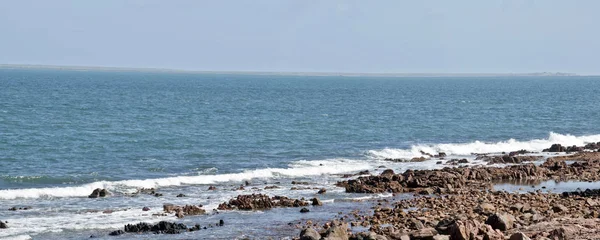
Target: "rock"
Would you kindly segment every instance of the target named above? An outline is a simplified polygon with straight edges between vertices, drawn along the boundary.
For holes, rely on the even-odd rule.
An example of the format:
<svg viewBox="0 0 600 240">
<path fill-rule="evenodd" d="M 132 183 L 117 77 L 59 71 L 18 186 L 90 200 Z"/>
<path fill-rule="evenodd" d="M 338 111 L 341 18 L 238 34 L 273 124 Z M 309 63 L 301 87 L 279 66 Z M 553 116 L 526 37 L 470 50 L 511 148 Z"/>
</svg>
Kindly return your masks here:
<svg viewBox="0 0 600 240">
<path fill-rule="evenodd" d="M 552 144 L 550 148 L 542 150 L 544 151 L 542 152 L 565 152 L 567 149 L 560 144 Z"/>
<path fill-rule="evenodd" d="M 502 232 L 501 231 L 497 229 L 493 229 L 490 225 L 485 225 L 484 230 L 483 236 L 483 240 L 504 240 L 504 236 Z"/>
<path fill-rule="evenodd" d="M 117 231 L 110 232 L 109 235 L 112 236 L 116 236 L 126 233 L 122 230 L 115 230 Z"/>
<path fill-rule="evenodd" d="M 299 211 L 302 213 L 307 213 L 311 211 L 307 208 L 303 208 Z"/>
<path fill-rule="evenodd" d="M 95 188 L 92 193 L 87 197 L 91 198 L 107 197 L 110 193 L 105 189 Z"/>
<path fill-rule="evenodd" d="M 271 189 L 275 189 L 279 188 L 279 186 L 273 185 L 271 186 L 265 186 L 264 189 L 266 190 Z"/>
<path fill-rule="evenodd" d="M 186 215 L 201 215 L 206 213 L 206 212 L 203 208 L 202 210 L 202 205 L 195 206 L 195 205 L 176 206 L 172 204 L 164 204 L 163 207 L 163 211 L 166 213 L 173 213 L 173 211 L 178 218 L 182 218 Z"/>
<path fill-rule="evenodd" d="M 410 235 L 410 239 L 413 240 L 431 240 L 434 238 L 432 237 L 438 234 L 438 232 L 433 228 L 425 228 L 418 230 L 411 233 Z"/>
<path fill-rule="evenodd" d="M 217 225 L 222 226 L 224 225 L 224 221 L 225 220 L 221 219 L 219 220 L 219 224 Z"/>
<path fill-rule="evenodd" d="M 325 188 L 321 188 L 318 192 L 318 194 L 325 194 L 327 190 Z"/>
<path fill-rule="evenodd" d="M 567 212 L 569 209 L 563 205 L 559 204 L 558 204 L 554 206 L 553 205 L 552 210 L 557 213 L 563 212 Z"/>
<path fill-rule="evenodd" d="M 322 202 L 317 198 L 312 198 L 311 201 L 312 201 L 312 205 L 315 206 L 322 206 Z"/>
<path fill-rule="evenodd" d="M 427 158 L 423 157 L 415 157 L 411 159 L 410 162 L 422 162 L 427 160 Z"/>
<path fill-rule="evenodd" d="M 562 240 L 572 239 L 570 237 L 576 233 L 576 230 L 570 227 L 563 227 L 565 226 L 558 228 L 551 231 L 549 236 L 547 236 L 551 239 L 555 239 Z"/>
<path fill-rule="evenodd" d="M 506 214 L 495 213 L 489 217 L 488 218 L 485 223 L 489 225 L 494 229 L 498 229 L 502 231 L 510 230 L 513 226 L 513 222 L 511 220 L 510 215 Z"/>
<path fill-rule="evenodd" d="M 424 224 L 420 221 L 414 218 L 410 218 L 408 221 L 408 227 L 411 229 L 421 230 L 421 229 L 425 228 Z"/>
<path fill-rule="evenodd" d="M 175 197 L 186 197 L 186 195 L 180 193 L 181 194 L 179 194 Z"/>
<path fill-rule="evenodd" d="M 148 211 L 151 209 L 148 207 L 144 207 L 143 206 L 142 211 Z"/>
<path fill-rule="evenodd" d="M 510 240 L 532 240 L 524 234 L 525 233 L 519 232 L 517 232 L 515 233 L 510 236 Z"/>
<path fill-rule="evenodd" d="M 479 231 L 479 223 L 476 222 L 472 220 L 462 221 L 458 220 L 460 221 L 457 221 L 449 227 L 450 231 L 450 239 L 457 240 L 468 240 L 475 239 Z"/>
<path fill-rule="evenodd" d="M 268 195 L 260 194 L 253 194 L 249 195 L 239 195 L 234 199 L 229 200 L 229 202 L 225 202 L 219 205 L 217 209 L 220 210 L 259 210 L 270 209 L 274 207 L 298 207 L 309 206 L 308 202 L 296 199 L 291 199 L 286 197 L 280 196 L 269 197 Z"/>
<path fill-rule="evenodd" d="M 349 239 L 347 231 L 348 227 L 346 223 L 339 223 L 335 220 L 331 225 L 325 232 L 322 236 L 322 240 L 347 240 Z"/>
<path fill-rule="evenodd" d="M 307 182 L 293 181 L 292 180 L 291 184 L 296 185 L 309 185 L 309 183 Z"/>
<path fill-rule="evenodd" d="M 208 190 L 216 190 L 218 189 L 214 186 L 209 186 Z"/>
<path fill-rule="evenodd" d="M 439 152 L 437 156 L 436 154 L 436 157 L 441 158 L 442 158 L 447 156 L 445 152 Z"/>
<path fill-rule="evenodd" d="M 486 215 L 490 215 L 496 212 L 496 207 L 493 205 L 489 203 L 481 203 L 475 208 L 475 212 L 481 213 Z"/>
<path fill-rule="evenodd" d="M 437 236 L 433 236 L 433 240 L 449 240 L 450 238 L 450 236 L 448 235 L 435 235 Z"/>
<path fill-rule="evenodd" d="M 125 225 L 124 230 L 126 232 L 136 233 L 153 232 L 157 234 L 163 233 L 168 234 L 176 234 L 180 233 L 185 230 L 187 230 L 187 226 L 185 224 L 162 221 L 154 225 L 142 222 L 134 225 L 130 224 Z"/>
<path fill-rule="evenodd" d="M 395 174 L 393 170 L 391 169 L 388 169 L 384 170 L 381 174 L 381 176 L 390 176 Z"/>
<path fill-rule="evenodd" d="M 419 190 L 419 194 L 426 195 L 430 195 L 434 193 L 434 190 L 431 188 L 426 188 L 422 189 L 420 192 Z"/>
<path fill-rule="evenodd" d="M 447 235 L 451 234 L 451 226 L 454 225 L 455 221 L 451 219 L 447 218 L 445 219 L 443 219 L 436 224 L 435 228 L 438 233 Z"/>
<path fill-rule="evenodd" d="M 304 229 L 303 229 L 300 234 L 300 240 L 317 240 L 321 239 L 321 235 L 315 230 L 309 227 Z"/>
<path fill-rule="evenodd" d="M 0 220 L 0 229 L 4 229 L 8 228 L 7 224 L 5 222 Z"/>
</svg>

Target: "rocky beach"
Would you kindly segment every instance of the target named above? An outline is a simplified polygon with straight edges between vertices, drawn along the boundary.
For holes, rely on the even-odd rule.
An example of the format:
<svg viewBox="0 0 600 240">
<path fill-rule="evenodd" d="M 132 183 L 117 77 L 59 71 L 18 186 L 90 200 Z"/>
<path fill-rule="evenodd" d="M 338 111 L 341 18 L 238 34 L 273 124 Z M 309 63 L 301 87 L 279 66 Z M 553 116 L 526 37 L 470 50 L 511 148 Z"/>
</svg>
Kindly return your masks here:
<svg viewBox="0 0 600 240">
<path fill-rule="evenodd" d="M 213 209 L 207 209 L 202 205 L 184 205 L 164 204 L 162 211 L 152 211 L 147 207 L 139 207 L 143 212 L 150 211 L 154 217 L 175 217 L 175 221 L 161 221 L 157 223 L 133 222 L 118 229 L 94 234 L 91 238 L 107 238 L 119 236 L 143 236 L 147 234 L 179 234 L 221 228 L 225 231 L 229 228 L 236 228 L 217 216 L 228 212 L 245 211 L 254 212 L 261 211 L 268 212 L 278 208 L 295 209 L 301 217 L 287 224 L 281 232 L 295 231 L 297 234 L 281 238 L 308 240 L 327 239 L 331 240 L 356 239 L 433 239 L 437 240 L 448 239 L 470 240 L 479 239 L 497 240 L 508 239 L 600 239 L 600 189 L 575 189 L 571 191 L 553 192 L 535 184 L 543 181 L 593 183 L 600 181 L 600 154 L 598 144 L 565 148 L 559 145 L 554 145 L 543 152 L 557 155 L 536 155 L 541 153 L 522 151 L 499 154 L 477 154 L 476 158 L 482 160 L 488 164 L 466 165 L 467 160 L 446 159 L 444 153 L 430 156 L 426 161 L 436 161 L 442 168 L 427 170 L 408 170 L 399 174 L 390 169 L 383 169 L 377 174 L 365 171 L 337 176 L 340 180 L 335 185 L 348 193 L 359 193 L 366 196 L 385 193 L 391 195 L 387 197 L 376 197 L 370 200 L 352 200 L 332 218 L 322 217 L 314 218 L 309 214 L 320 211 L 327 211 L 319 197 L 327 195 L 327 189 L 312 186 L 309 182 L 293 181 L 290 189 L 314 191 L 313 197 L 296 199 L 284 196 L 266 194 L 261 191 L 282 188 L 278 183 L 261 187 L 247 181 L 232 191 L 248 188 L 252 194 L 243 194 L 222 203 Z M 161 198 L 160 189 L 140 189 L 127 197 L 135 197 L 140 194 Z M 201 224 L 183 220 L 194 216 L 216 216 L 213 223 Z M 114 195 L 105 189 L 95 189 L 87 198 L 110 198 Z M 514 192 L 496 188 L 499 184 L 508 182 L 523 185 Z M 32 208 L 27 206 L 14 206 L 5 210 L 24 213 Z M 0 221 L 0 231 L 10 229 L 11 222 Z M 107 209 L 102 214 L 112 214 L 123 210 Z M 179 193 L 176 198 L 188 198 L 187 193 Z M 211 186 L 205 191 L 217 191 L 216 186 Z M 185 235 L 194 238 L 204 235 Z M 324 205 L 334 205 L 340 203 L 330 202 Z M 247 239 L 261 239 L 259 235 Z M 419 158 L 408 161 L 424 161 Z"/>
</svg>

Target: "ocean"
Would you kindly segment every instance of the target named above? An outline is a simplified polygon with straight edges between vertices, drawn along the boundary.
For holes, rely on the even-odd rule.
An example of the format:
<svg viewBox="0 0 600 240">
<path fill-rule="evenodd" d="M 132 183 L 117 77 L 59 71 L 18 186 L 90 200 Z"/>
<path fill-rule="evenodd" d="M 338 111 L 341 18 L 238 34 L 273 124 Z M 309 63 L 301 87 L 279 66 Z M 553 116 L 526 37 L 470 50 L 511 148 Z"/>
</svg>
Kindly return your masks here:
<svg viewBox="0 0 600 240">
<path fill-rule="evenodd" d="M 178 235 L 150 236 L 162 239 L 198 238 L 221 239 L 298 236 L 299 230 L 292 228 L 289 223 L 310 219 L 334 218 L 340 209 L 357 207 L 348 203 L 355 199 L 386 197 L 390 195 L 349 194 L 334 186 L 342 174 L 368 170 L 375 174 L 386 168 L 402 171 L 409 169 L 430 169 L 442 167 L 434 159 L 421 162 L 389 162 L 386 158 L 409 160 L 423 155 L 421 151 L 433 154 L 444 152 L 451 158 L 468 158 L 475 164 L 473 153 L 496 153 L 520 150 L 540 151 L 554 143 L 581 145 L 588 142 L 600 142 L 600 77 L 586 76 L 550 77 L 418 77 L 304 76 L 116 71 L 84 71 L 45 69 L 0 69 L 0 221 L 8 221 L 9 228 L 0 230 L 0 238 L 35 239 L 79 239 L 91 237 L 114 239 L 108 233 L 130 223 L 168 220 L 209 226 L 224 218 L 226 226 Z M 292 181 L 308 181 L 313 188 L 327 188 L 327 194 L 319 195 L 327 207 L 302 215 L 295 208 L 252 212 L 211 212 L 217 205 L 241 194 L 261 193 L 299 198 L 316 197 L 316 189 L 290 190 Z M 163 203 L 184 204 L 203 204 L 210 214 L 177 220 L 174 216 L 151 216 L 161 212 Z M 156 188 L 163 196 L 140 195 L 136 197 L 125 196 L 141 188 Z M 108 198 L 92 199 L 86 197 L 96 188 L 105 188 L 114 194 Z M 30 210 L 8 211 L 11 207 L 30 207 Z M 148 238 L 148 235 L 127 235 L 126 238 Z M 243 190 L 235 190 L 247 181 L 251 184 Z M 218 191 L 207 191 L 208 186 L 216 186 Z M 263 190 L 273 184 L 280 188 Z M 151 211 L 143 212 L 141 207 L 149 207 Z M 180 192 L 188 197 L 176 198 Z"/>
</svg>

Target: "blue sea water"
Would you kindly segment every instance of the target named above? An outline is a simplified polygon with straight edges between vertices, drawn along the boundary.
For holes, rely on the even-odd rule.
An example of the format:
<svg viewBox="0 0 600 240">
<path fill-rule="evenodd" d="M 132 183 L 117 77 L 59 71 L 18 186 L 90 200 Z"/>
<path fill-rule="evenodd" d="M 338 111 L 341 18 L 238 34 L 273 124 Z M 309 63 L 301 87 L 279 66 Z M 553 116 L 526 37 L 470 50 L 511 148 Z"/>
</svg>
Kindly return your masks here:
<svg viewBox="0 0 600 240">
<path fill-rule="evenodd" d="M 419 151 L 434 153 L 442 151 L 452 156 L 467 156 L 471 153 L 511 151 L 522 149 L 538 151 L 556 142 L 569 145 L 600 141 L 599 104 L 600 77 L 379 77 L 303 76 L 99 71 L 45 70 L 41 69 L 0 69 L 0 220 L 8 219 L 14 227 L 0 233 L 0 237 L 29 235 L 36 238 L 79 237 L 92 231 L 108 231 L 136 221 L 174 220 L 172 216 L 157 219 L 132 210 L 122 214 L 81 213 L 92 206 L 97 209 L 137 209 L 147 205 L 159 210 L 164 202 L 200 202 L 210 208 L 238 194 L 253 192 L 229 190 L 248 180 L 260 188 L 267 184 L 279 183 L 283 189 L 261 192 L 299 197 L 313 196 L 313 191 L 289 191 L 289 182 L 294 179 L 308 180 L 318 187 L 333 189 L 327 197 L 332 201 L 352 197 L 334 186 L 339 174 L 364 170 L 375 171 L 380 164 L 398 170 L 436 167 L 433 160 L 420 163 L 388 163 L 383 158 L 409 159 L 423 155 Z M 164 198 L 146 197 L 130 198 L 117 195 L 132 192 L 142 187 L 154 187 L 166 193 Z M 86 197 L 96 187 L 108 188 L 116 196 L 93 202 Z M 32 213 L 4 211 L 11 206 L 32 206 Z M 179 191 L 198 198 L 183 200 L 173 197 Z M 218 185 L 222 191 L 206 192 L 208 185 Z"/>
</svg>

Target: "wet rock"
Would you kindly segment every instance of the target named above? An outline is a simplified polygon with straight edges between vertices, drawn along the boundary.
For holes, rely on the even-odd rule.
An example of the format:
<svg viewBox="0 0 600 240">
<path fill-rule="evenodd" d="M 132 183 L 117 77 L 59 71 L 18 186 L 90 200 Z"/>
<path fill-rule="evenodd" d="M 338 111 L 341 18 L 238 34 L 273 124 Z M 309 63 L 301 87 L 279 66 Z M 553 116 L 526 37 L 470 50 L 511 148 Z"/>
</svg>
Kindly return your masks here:
<svg viewBox="0 0 600 240">
<path fill-rule="evenodd" d="M 381 174 L 381 176 L 391 176 L 395 174 L 395 172 L 391 169 L 388 169 L 384 170 Z"/>
<path fill-rule="evenodd" d="M 417 157 L 413 158 L 409 161 L 412 162 L 422 162 L 427 160 L 427 158 L 423 157 Z"/>
<path fill-rule="evenodd" d="M 5 222 L 0 220 L 0 229 L 4 229 L 8 228 L 7 224 Z"/>
<path fill-rule="evenodd" d="M 600 196 L 600 189 L 587 189 L 584 191 L 579 191 L 567 192 L 563 192 L 562 195 L 564 197 L 576 196 L 585 197 L 589 197 Z"/>
<path fill-rule="evenodd" d="M 143 206 L 142 211 L 148 211 L 151 209 L 148 207 L 144 207 Z"/>
<path fill-rule="evenodd" d="M 175 213 L 178 218 L 182 218 L 186 215 L 201 215 L 206 213 L 206 212 L 203 208 L 202 210 L 202 205 L 197 205 L 199 206 L 193 205 L 178 206 L 171 204 L 164 204 L 163 207 L 163 211 L 166 213 Z"/>
<path fill-rule="evenodd" d="M 567 149 L 560 144 L 552 144 L 550 148 L 542 150 L 544 151 L 542 152 L 565 152 Z"/>
<path fill-rule="evenodd" d="M 126 233 L 122 230 L 115 230 L 117 231 L 113 231 L 108 234 L 111 236 L 116 236 Z"/>
<path fill-rule="evenodd" d="M 293 181 L 292 180 L 291 184 L 296 185 L 309 185 L 309 183 L 307 182 Z"/>
<path fill-rule="evenodd" d="M 321 239 L 321 235 L 315 230 L 309 227 L 304 229 L 303 229 L 300 234 L 300 240 L 317 240 Z"/>
<path fill-rule="evenodd" d="M 110 193 L 105 189 L 95 188 L 92 193 L 87 197 L 89 198 L 94 198 L 105 197 L 109 195 Z"/>
<path fill-rule="evenodd" d="M 515 233 L 510 236 L 510 240 L 532 240 L 524 234 L 525 233 L 519 232 L 517 232 Z"/>
<path fill-rule="evenodd" d="M 268 195 L 260 194 L 253 194 L 249 195 L 239 195 L 234 199 L 229 200 L 229 202 L 223 203 L 218 206 L 217 210 L 257 210 L 270 209 L 274 207 L 299 207 L 308 206 L 308 202 L 303 201 L 296 199 L 291 199 L 286 197 L 280 196 L 269 197 Z"/>
<path fill-rule="evenodd" d="M 208 190 L 216 190 L 218 189 L 214 186 L 209 186 Z"/>
<path fill-rule="evenodd" d="M 275 189 L 279 188 L 279 186 L 273 185 L 271 186 L 265 186 L 264 189 L 266 190 L 271 189 Z"/>
<path fill-rule="evenodd" d="M 316 193 L 321 194 L 325 194 L 327 190 L 324 188 L 322 188 Z"/>
<path fill-rule="evenodd" d="M 451 234 L 451 225 L 452 227 L 455 223 L 456 222 L 452 219 L 446 218 L 438 222 L 435 227 L 436 231 L 441 234 L 447 235 Z"/>
<path fill-rule="evenodd" d="M 323 205 L 321 201 L 317 198 L 313 198 L 311 199 L 312 203 L 311 205 L 316 206 L 321 206 Z"/>
<path fill-rule="evenodd" d="M 217 225 L 222 226 L 224 225 L 224 220 L 222 219 L 220 221 L 219 219 L 219 224 Z"/>
<path fill-rule="evenodd" d="M 154 225 L 142 222 L 137 224 L 129 224 L 125 225 L 124 230 L 125 232 L 136 233 L 152 232 L 158 234 L 164 233 L 165 234 L 176 234 L 180 233 L 185 230 L 187 230 L 187 226 L 183 224 L 164 221 L 162 221 Z"/>
<path fill-rule="evenodd" d="M 511 216 L 508 214 L 495 213 L 489 217 L 488 218 L 485 223 L 489 225 L 494 229 L 498 229 L 502 231 L 505 231 L 510 229 L 513 227 L 513 223 L 511 219 Z"/>
<path fill-rule="evenodd" d="M 186 195 L 179 193 L 181 194 L 176 195 L 176 197 L 186 197 Z"/>
<path fill-rule="evenodd" d="M 302 213 L 307 213 L 311 211 L 307 208 L 303 208 L 299 211 Z"/>
</svg>

